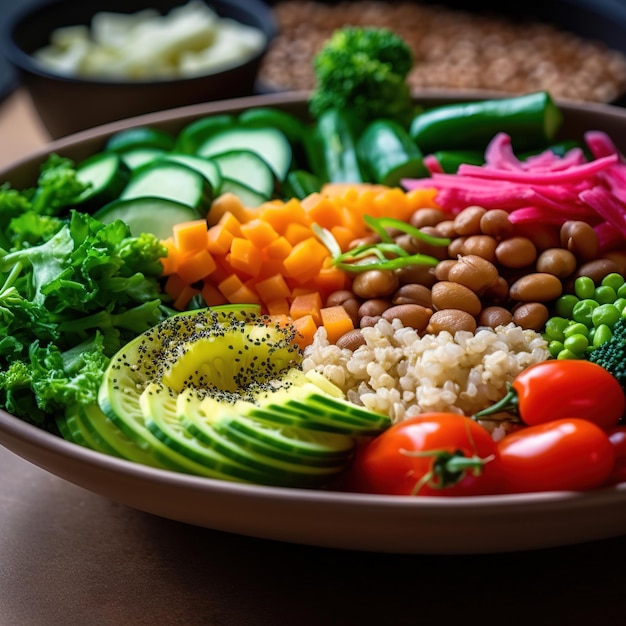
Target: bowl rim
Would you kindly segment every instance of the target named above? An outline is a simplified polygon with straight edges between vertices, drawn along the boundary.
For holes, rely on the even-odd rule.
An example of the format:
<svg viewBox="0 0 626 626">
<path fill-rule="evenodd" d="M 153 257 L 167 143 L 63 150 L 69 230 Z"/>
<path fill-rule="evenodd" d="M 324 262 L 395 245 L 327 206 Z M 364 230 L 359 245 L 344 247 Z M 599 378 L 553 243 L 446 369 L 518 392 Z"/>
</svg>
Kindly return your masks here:
<svg viewBox="0 0 626 626">
<path fill-rule="evenodd" d="M 259 20 L 260 24 L 256 26 L 265 34 L 265 44 L 253 55 L 247 58 L 243 62 L 220 64 L 214 71 L 171 78 L 121 79 L 117 78 L 81 76 L 59 73 L 48 70 L 34 59 L 33 55 L 25 51 L 15 40 L 15 31 L 25 21 L 36 15 L 40 11 L 58 4 L 62 4 L 64 0 L 37 0 L 26 5 L 21 5 L 12 10 L 5 22 L 0 27 L 0 52 L 18 72 L 31 74 L 37 77 L 67 84 L 138 88 L 150 86 L 161 86 L 187 84 L 210 78 L 216 78 L 260 60 L 267 52 L 272 41 L 278 33 L 278 27 L 272 8 L 262 0 L 217 0 L 218 4 L 230 5 Z M 185 5 L 190 0 L 178 0 L 171 8 Z M 106 6 L 101 9 L 94 9 L 93 14 L 108 10 Z M 204 0 L 207 5 L 213 8 L 214 0 Z M 129 11 L 129 15 L 135 11 Z"/>
</svg>

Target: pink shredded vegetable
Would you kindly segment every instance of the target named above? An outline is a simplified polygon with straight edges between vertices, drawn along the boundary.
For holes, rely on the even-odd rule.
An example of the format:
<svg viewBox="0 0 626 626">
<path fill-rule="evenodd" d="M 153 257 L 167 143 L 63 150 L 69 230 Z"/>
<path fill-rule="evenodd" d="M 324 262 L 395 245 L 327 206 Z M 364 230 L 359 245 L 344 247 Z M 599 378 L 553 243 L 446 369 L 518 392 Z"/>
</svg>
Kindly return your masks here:
<svg viewBox="0 0 626 626">
<path fill-rule="evenodd" d="M 497 134 L 485 150 L 485 162 L 482 166 L 462 164 L 455 175 L 442 173 L 432 164 L 428 165 L 431 177 L 403 180 L 402 185 L 407 189 L 434 188 L 438 190 L 436 201 L 442 208 L 455 214 L 467 206 L 478 205 L 488 208 L 499 208 L 509 211 L 512 223 L 529 223 L 560 224 L 569 220 L 583 220 L 595 227 L 603 250 L 623 243 L 626 232 L 626 160 L 608 135 L 602 131 L 589 131 L 583 137 L 592 159 L 588 160 L 581 148 L 572 148 L 560 157 L 548 149 L 523 161 L 513 153 L 510 136 L 504 133 Z"/>
</svg>

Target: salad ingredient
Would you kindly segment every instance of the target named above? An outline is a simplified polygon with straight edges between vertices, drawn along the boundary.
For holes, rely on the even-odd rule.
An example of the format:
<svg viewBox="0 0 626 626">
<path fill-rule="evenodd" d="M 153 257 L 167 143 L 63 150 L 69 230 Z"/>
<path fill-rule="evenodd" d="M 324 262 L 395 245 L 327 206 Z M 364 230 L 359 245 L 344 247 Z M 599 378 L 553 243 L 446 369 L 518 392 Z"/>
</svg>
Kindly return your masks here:
<svg viewBox="0 0 626 626">
<path fill-rule="evenodd" d="M 615 462 L 611 473 L 608 480 L 608 484 L 615 484 L 626 481 L 626 426 L 616 426 L 607 430 L 606 432 L 615 454 Z"/>
<path fill-rule="evenodd" d="M 384 28 L 345 26 L 334 31 L 312 60 L 316 83 L 309 102 L 310 110 L 316 118 L 329 109 L 348 111 L 364 122 L 379 118 L 408 119 L 413 109 L 411 97 L 406 78 L 413 64 L 412 52 L 404 40 L 389 29 Z"/>
<path fill-rule="evenodd" d="M 52 155 L 43 166 L 36 188 L 21 192 L 4 185 L 0 190 L 0 306 L 2 314 L 0 352 L 0 406 L 16 416 L 47 429 L 55 430 L 53 416 L 67 406 L 95 400 L 101 374 L 111 355 L 128 340 L 167 317 L 170 313 L 163 305 L 159 282 L 161 271 L 160 259 L 166 250 L 153 235 L 132 236 L 127 226 L 120 221 L 105 225 L 87 214 L 73 211 L 67 216 L 62 211 L 84 193 L 86 186 L 78 180 L 73 165 L 69 160 Z"/>
<path fill-rule="evenodd" d="M 595 349 L 610 340 L 626 306 L 626 288 L 623 275 L 617 273 L 608 273 L 597 286 L 593 279 L 587 276 L 580 276 L 574 280 L 574 293 L 564 295 L 555 302 L 554 309 L 556 314 L 546 321 L 544 335 L 548 341 L 551 354 L 556 358 L 588 358 Z"/>
<path fill-rule="evenodd" d="M 205 177 L 197 171 L 183 164 L 165 160 L 147 164 L 135 171 L 119 196 L 119 200 L 126 200 L 147 197 L 156 197 L 168 199 L 191 207 L 204 214 L 210 206 L 213 195 L 213 190 Z"/>
<path fill-rule="evenodd" d="M 610 374 L 618 383 L 626 394 L 626 317 L 621 317 L 614 325 L 611 337 L 597 347 L 590 353 L 588 358 L 590 362 L 599 365 Z"/>
<path fill-rule="evenodd" d="M 365 168 L 369 173 L 370 179 L 377 183 L 389 186 L 398 186 L 402 178 L 423 176 L 428 174 L 424 164 L 422 153 L 401 124 L 393 120 L 385 119 L 378 119 L 369 123 L 360 135 L 357 144 L 357 152 Z"/>
<path fill-rule="evenodd" d="M 189 0 L 186 4 L 172 9 L 166 16 L 149 9 L 130 14 L 101 11 L 92 18 L 90 25 L 75 25 L 54 29 L 49 44 L 34 52 L 34 56 L 46 69 L 68 75 L 115 79 L 144 80 L 194 76 L 214 72 L 246 61 L 260 52 L 267 43 L 264 33 L 257 28 L 220 16 L 204 2 Z"/>
<path fill-rule="evenodd" d="M 611 474 L 615 458 L 615 452 L 607 434 L 597 425 L 586 419 L 563 417 L 525 428 L 507 435 L 497 445 L 502 484 L 501 489 L 505 493 L 535 492 L 565 490 L 581 491 L 596 488 L 605 484 Z"/>
<path fill-rule="evenodd" d="M 549 144 L 554 138 L 562 122 L 562 115 L 548 92 L 540 91 L 525 95 L 508 98 L 488 99 L 480 102 L 442 105 L 418 113 L 411 122 L 409 133 L 411 137 L 421 151 L 425 153 L 448 149 L 455 150 L 461 149 L 478 150 L 485 149 L 497 133 L 506 133 L 517 151 Z"/>
<path fill-rule="evenodd" d="M 626 409 L 626 398 L 622 389 L 614 377 L 602 367 L 595 363 L 583 360 L 547 360 L 528 367 L 518 374 L 509 386 L 508 392 L 496 405 L 475 414 L 477 420 L 497 412 L 508 411 L 529 426 L 540 424 L 571 416 L 587 420 L 605 428 L 616 425 L 623 416 Z"/>
<path fill-rule="evenodd" d="M 368 443 L 359 448 L 350 469 L 347 481 L 349 488 L 358 492 L 410 496 L 470 496 L 491 494 L 497 492 L 499 477 L 498 458 L 496 444 L 486 430 L 465 416 L 451 413 L 427 413 L 394 425 Z"/>
<path fill-rule="evenodd" d="M 494 329 L 458 332 L 453 335 L 447 331 L 421 336 L 418 330 L 403 326 L 400 320 L 379 319 L 373 326 L 359 328 L 365 343 L 351 350 L 330 344 L 322 328 L 316 334 L 313 344 L 305 348 L 302 366 L 305 372 L 313 370 L 321 374 L 343 390 L 349 400 L 370 410 L 389 415 L 394 423 L 422 413 L 443 411 L 471 415 L 493 403 L 506 393 L 506 384 L 531 364 L 545 360 L 549 356 L 544 339 L 536 331 L 525 331 L 512 324 Z M 506 429 L 508 424 L 495 423 L 491 420 L 482 424 L 491 430 L 498 427 Z"/>
<path fill-rule="evenodd" d="M 589 161 L 584 151 L 575 146 L 560 157 L 549 149 L 522 160 L 513 153 L 511 135 L 499 131 L 490 141 L 485 152 L 485 165 L 461 164 L 456 174 L 434 174 L 427 178 L 402 180 L 407 189 L 434 187 L 438 190 L 437 201 L 441 208 L 456 213 L 466 206 L 479 205 L 486 209 L 506 209 L 510 214 L 510 220 L 515 224 L 535 223 L 563 225 L 567 222 L 587 222 L 580 236 L 584 241 L 590 234 L 589 224 L 594 228 L 600 252 L 609 249 L 622 239 L 626 229 L 623 216 L 626 210 L 626 201 L 620 194 L 618 181 L 623 178 L 626 167 L 621 156 L 605 133 L 595 131 L 584 134 L 585 144 L 592 154 Z"/>
<path fill-rule="evenodd" d="M 150 195 L 132 198 L 112 200 L 94 213 L 94 218 L 106 224 L 110 224 L 120 220 L 127 225 L 132 235 L 137 236 L 147 232 L 162 240 L 169 237 L 175 225 L 191 220 L 198 219 L 202 216 L 196 208 L 169 198 Z"/>
</svg>

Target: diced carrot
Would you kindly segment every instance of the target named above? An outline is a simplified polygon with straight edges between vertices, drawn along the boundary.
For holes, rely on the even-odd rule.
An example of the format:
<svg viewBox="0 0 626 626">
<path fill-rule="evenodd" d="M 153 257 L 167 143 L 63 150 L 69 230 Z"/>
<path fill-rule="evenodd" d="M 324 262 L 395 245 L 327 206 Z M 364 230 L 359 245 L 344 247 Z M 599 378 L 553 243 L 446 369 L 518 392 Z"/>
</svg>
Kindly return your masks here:
<svg viewBox="0 0 626 626">
<path fill-rule="evenodd" d="M 177 274 L 171 274 L 166 280 L 164 286 L 164 291 L 167 295 L 173 299 L 176 299 L 181 293 L 188 283 L 184 280 Z"/>
<path fill-rule="evenodd" d="M 232 235 L 238 237 L 242 237 L 241 227 L 241 223 L 237 217 L 231 212 L 227 212 L 223 214 L 218 223 L 228 230 Z"/>
<path fill-rule="evenodd" d="M 350 245 L 359 235 L 355 235 L 354 231 L 342 225 L 338 225 L 331 227 L 330 232 L 339 245 L 342 251 L 345 251 L 349 249 Z"/>
<path fill-rule="evenodd" d="M 236 271 L 244 273 L 249 276 L 254 276 L 258 275 L 261 269 L 262 261 L 262 254 L 260 249 L 251 241 L 242 237 L 234 237 L 231 244 L 229 259 L 229 263 Z"/>
<path fill-rule="evenodd" d="M 227 298 L 220 292 L 218 288 L 214 286 L 211 282 L 205 280 L 203 287 L 200 292 L 203 299 L 207 306 L 215 306 L 225 304 L 228 302 Z"/>
<path fill-rule="evenodd" d="M 289 314 L 289 301 L 285 298 L 281 298 L 269 301 L 265 301 L 265 304 L 268 314 L 273 316 L 276 315 L 285 315 L 285 316 Z"/>
<path fill-rule="evenodd" d="M 207 239 L 207 222 L 203 219 L 198 219 L 179 223 L 173 226 L 173 236 L 176 247 L 183 252 L 193 251 L 205 248 Z"/>
<path fill-rule="evenodd" d="M 257 248 L 263 248 L 267 246 L 278 237 L 278 233 L 274 229 L 269 223 L 259 218 L 256 218 L 241 224 L 242 235 L 254 244 Z"/>
<path fill-rule="evenodd" d="M 188 307 L 189 303 L 193 297 L 200 293 L 200 290 L 189 285 L 185 285 L 185 286 L 173 303 L 173 307 L 177 310 L 182 311 Z"/>
<path fill-rule="evenodd" d="M 297 277 L 304 282 L 316 275 L 319 271 L 325 258 L 329 256 L 329 252 L 325 247 L 316 237 L 312 236 L 307 239 L 296 244 L 288 256 L 283 262 L 287 276 L 293 277 Z"/>
<path fill-rule="evenodd" d="M 276 274 L 284 275 L 285 271 L 282 259 L 263 259 L 259 273 L 256 277 L 256 279 L 261 280 L 268 278 Z"/>
<path fill-rule="evenodd" d="M 239 197 L 235 194 L 230 192 L 226 192 L 214 199 L 206 218 L 209 225 L 217 224 L 223 217 L 227 213 L 231 213 L 239 222 L 247 221 L 249 214 L 248 210 L 244 206 Z"/>
<path fill-rule="evenodd" d="M 161 241 L 161 242 L 167 250 L 167 256 L 160 259 L 162 266 L 163 266 L 162 275 L 166 276 L 175 273 L 177 266 L 179 253 L 174 241 L 173 237 L 171 237 Z"/>
<path fill-rule="evenodd" d="M 228 301 L 233 304 L 260 304 L 259 297 L 248 285 L 242 284 L 239 288 L 232 292 L 227 296 Z"/>
<path fill-rule="evenodd" d="M 287 241 L 293 246 L 311 236 L 312 231 L 310 226 L 298 223 L 292 223 L 287 226 L 284 232 L 284 236 Z"/>
<path fill-rule="evenodd" d="M 233 274 L 233 270 L 226 260 L 225 256 L 214 255 L 214 260 L 216 264 L 215 270 L 210 274 L 210 280 L 213 284 L 217 285 L 221 282 L 229 277 Z"/>
<path fill-rule="evenodd" d="M 308 315 L 310 315 L 318 326 L 321 322 L 320 310 L 322 306 L 322 300 L 319 292 L 309 292 L 311 293 L 301 294 L 294 297 L 291 303 L 289 314 L 294 320 Z"/>
<path fill-rule="evenodd" d="M 354 329 L 354 325 L 352 319 L 343 306 L 338 305 L 336 306 L 325 307 L 320 310 L 322 324 L 326 330 L 329 342 L 334 344 L 344 334 Z"/>
<path fill-rule="evenodd" d="M 209 252 L 213 254 L 219 254 L 224 255 L 229 251 L 232 240 L 234 236 L 223 224 L 216 224 L 208 229 L 206 246 Z"/>
<path fill-rule="evenodd" d="M 293 320 L 293 325 L 297 331 L 294 340 L 295 343 L 302 349 L 313 343 L 314 336 L 318 328 L 311 314 L 303 317 Z"/>
<path fill-rule="evenodd" d="M 408 201 L 414 211 L 420 208 L 439 208 L 439 207 L 435 200 L 438 192 L 435 188 L 431 188 L 427 189 L 416 189 L 406 192 L 407 201 Z"/>
<path fill-rule="evenodd" d="M 279 236 L 266 246 L 263 250 L 264 255 L 268 258 L 275 259 L 285 259 L 291 251 L 293 246 L 284 236 Z"/>
<path fill-rule="evenodd" d="M 273 274 L 272 276 L 256 282 L 255 289 L 264 302 L 269 302 L 274 300 L 287 298 L 291 295 L 291 291 L 284 277 L 280 274 Z"/>
<path fill-rule="evenodd" d="M 308 220 L 300 202 L 294 198 L 281 205 L 274 204 L 264 205 L 259 212 L 259 217 L 270 224 L 278 234 L 283 234 L 289 224 L 298 223 L 308 226 Z"/>
<path fill-rule="evenodd" d="M 218 290 L 228 299 L 230 295 L 234 293 L 243 286 L 243 282 L 238 275 L 233 273 L 229 276 L 218 283 L 217 286 Z"/>
<path fill-rule="evenodd" d="M 346 273 L 341 269 L 331 265 L 332 266 L 323 266 L 317 275 L 313 279 L 313 283 L 317 289 L 327 294 L 339 290 L 346 289 L 348 285 L 348 279 Z"/>
<path fill-rule="evenodd" d="M 341 213 L 337 211 L 336 204 L 332 202 L 326 197 L 321 194 L 311 194 L 302 200 L 302 205 L 311 223 L 315 223 L 324 228 L 330 229 L 334 226 L 341 224 Z"/>
<path fill-rule="evenodd" d="M 217 267 L 213 258 L 206 248 L 204 248 L 183 256 L 179 261 L 177 273 L 183 280 L 190 284 L 202 279 L 212 273 Z"/>
</svg>

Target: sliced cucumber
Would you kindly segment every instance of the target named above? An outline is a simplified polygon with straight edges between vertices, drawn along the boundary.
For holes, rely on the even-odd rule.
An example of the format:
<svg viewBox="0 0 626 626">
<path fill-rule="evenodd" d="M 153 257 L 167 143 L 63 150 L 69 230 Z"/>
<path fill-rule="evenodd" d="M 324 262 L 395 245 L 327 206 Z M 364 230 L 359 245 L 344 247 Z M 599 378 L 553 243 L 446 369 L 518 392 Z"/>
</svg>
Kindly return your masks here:
<svg viewBox="0 0 626 626">
<path fill-rule="evenodd" d="M 233 150 L 251 150 L 259 154 L 271 167 L 278 180 L 282 182 L 285 178 L 292 165 L 293 153 L 291 145 L 283 132 L 274 128 L 262 128 L 238 126 L 222 130 L 208 137 L 197 149 L 197 154 L 204 157 L 211 157 L 215 155 Z"/>
<path fill-rule="evenodd" d="M 152 233 L 160 239 L 165 239 L 171 236 L 173 226 L 181 222 L 201 219 L 201 215 L 196 209 L 184 204 L 160 197 L 141 197 L 137 198 L 117 200 L 110 203 L 95 213 L 94 217 L 105 223 L 110 223 L 118 219 L 126 223 L 129 227 L 132 235 L 137 236 L 142 233 Z"/>
<path fill-rule="evenodd" d="M 270 199 L 269 197 L 262 194 L 238 180 L 231 179 L 224 177 L 222 180 L 222 184 L 220 189 L 221 193 L 233 193 L 239 198 L 244 206 L 250 208 L 254 208 L 259 206 Z"/>
<path fill-rule="evenodd" d="M 120 197 L 124 200 L 145 197 L 162 197 L 189 206 L 204 214 L 208 209 L 213 198 L 213 190 L 206 178 L 196 170 L 180 163 L 164 160 L 160 160 L 140 168 L 134 173 Z"/>
<path fill-rule="evenodd" d="M 200 145 L 206 141 L 209 137 L 218 132 L 236 125 L 236 119 L 234 115 L 225 113 L 212 115 L 198 119 L 184 127 L 179 133 L 175 142 L 174 150 L 190 154 L 196 153 Z"/>
<path fill-rule="evenodd" d="M 242 126 L 246 126 L 260 128 L 276 128 L 283 132 L 292 145 L 301 142 L 304 132 L 304 125 L 302 121 L 291 113 L 272 107 L 254 107 L 244 111 L 239 115 L 238 120 Z"/>
<path fill-rule="evenodd" d="M 105 150 L 110 151 L 122 152 L 130 149 L 141 148 L 157 148 L 168 151 L 173 149 L 175 141 L 173 137 L 169 133 L 152 127 L 144 126 L 122 130 L 110 136 L 105 145 Z"/>
<path fill-rule="evenodd" d="M 121 157 L 115 153 L 101 152 L 81 162 L 76 169 L 76 175 L 79 181 L 88 185 L 87 189 L 78 197 L 73 207 L 86 212 L 92 212 L 119 197 L 131 178 L 130 170 Z"/>
<path fill-rule="evenodd" d="M 276 180 L 273 171 L 266 161 L 257 153 L 250 150 L 232 150 L 222 153 L 216 154 L 210 157 L 211 162 L 216 164 L 224 178 L 237 181 L 250 188 L 267 198 L 272 197 L 276 184 Z"/>
<path fill-rule="evenodd" d="M 200 157 L 196 155 L 179 152 L 173 152 L 162 155 L 165 160 L 173 161 L 187 166 L 201 173 L 211 185 L 213 190 L 214 196 L 218 194 L 221 186 L 222 176 L 218 165 L 211 160 Z"/>
<path fill-rule="evenodd" d="M 166 150 L 154 147 L 140 147 L 118 152 L 119 156 L 132 172 L 160 158 L 168 153 Z"/>
<path fill-rule="evenodd" d="M 325 481 L 345 468 L 345 460 L 338 459 L 334 465 L 314 465 L 302 463 L 303 457 L 294 462 L 282 460 L 276 454 L 265 454 L 241 445 L 232 439 L 225 436 L 214 427 L 215 413 L 224 410 L 213 398 L 199 399 L 193 390 L 187 390 L 178 396 L 177 402 L 179 419 L 183 421 L 188 432 L 206 446 L 243 465 L 248 466 L 263 474 L 263 482 L 268 484 L 308 486 Z"/>
<path fill-rule="evenodd" d="M 182 396 L 173 395 L 162 385 L 153 383 L 148 385 L 141 395 L 139 401 L 148 430 L 169 448 L 202 465 L 212 477 L 226 480 L 258 483 L 263 482 L 263 474 L 235 461 L 229 456 L 223 454 L 191 435 L 183 428 L 177 413 L 177 399 Z"/>
</svg>

